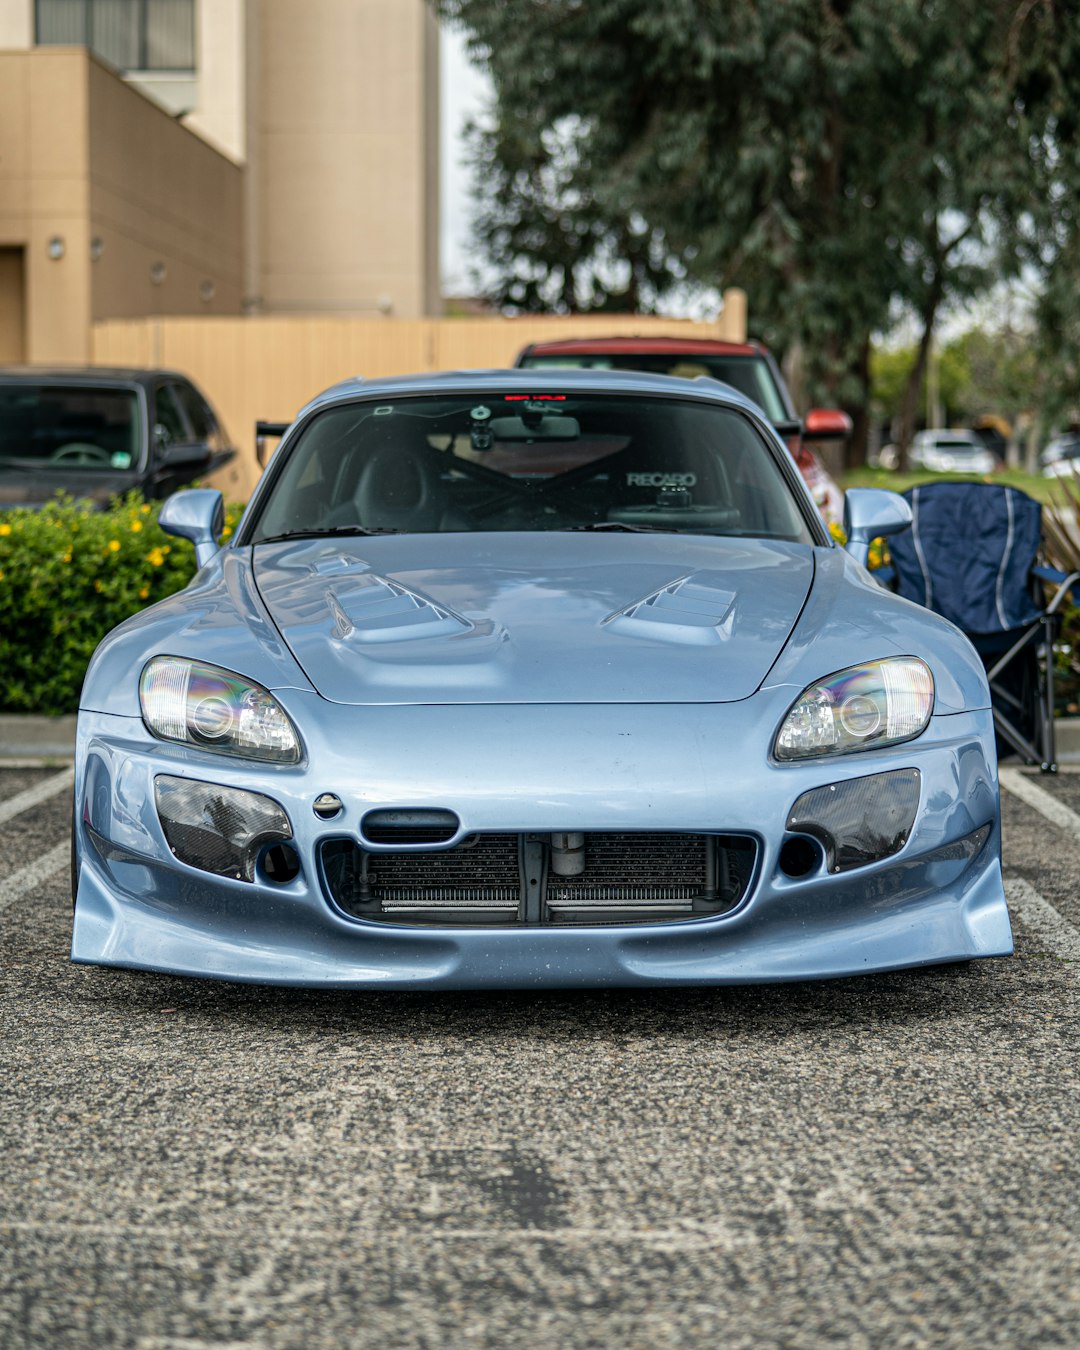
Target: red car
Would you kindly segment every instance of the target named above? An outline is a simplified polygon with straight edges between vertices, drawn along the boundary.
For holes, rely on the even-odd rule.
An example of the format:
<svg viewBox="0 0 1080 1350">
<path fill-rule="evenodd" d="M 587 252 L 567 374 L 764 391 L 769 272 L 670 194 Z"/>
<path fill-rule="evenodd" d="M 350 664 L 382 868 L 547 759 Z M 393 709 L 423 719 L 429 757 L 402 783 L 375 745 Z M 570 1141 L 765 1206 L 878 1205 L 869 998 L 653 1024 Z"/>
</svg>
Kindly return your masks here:
<svg viewBox="0 0 1080 1350">
<path fill-rule="evenodd" d="M 767 348 L 755 341 L 740 343 L 706 339 L 652 337 L 564 339 L 532 344 L 521 351 L 514 365 L 519 368 L 549 369 L 562 367 L 645 371 L 689 378 L 708 376 L 731 385 L 762 408 L 788 446 L 827 524 L 843 521 L 843 494 L 806 441 L 848 437 L 851 431 L 851 419 L 840 410 L 814 409 L 800 420 L 778 364 Z"/>
</svg>

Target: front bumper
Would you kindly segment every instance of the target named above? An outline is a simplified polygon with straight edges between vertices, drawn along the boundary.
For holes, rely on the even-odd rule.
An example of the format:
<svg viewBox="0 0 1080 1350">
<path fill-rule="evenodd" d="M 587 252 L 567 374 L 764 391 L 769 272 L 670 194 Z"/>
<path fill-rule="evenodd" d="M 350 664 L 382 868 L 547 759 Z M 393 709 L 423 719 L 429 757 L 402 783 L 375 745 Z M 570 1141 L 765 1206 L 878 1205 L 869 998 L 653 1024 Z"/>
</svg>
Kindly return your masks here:
<svg viewBox="0 0 1080 1350">
<path fill-rule="evenodd" d="M 991 715 L 988 710 L 936 718 L 916 743 L 836 760 L 780 767 L 768 761 L 759 724 L 744 705 L 620 707 L 460 707 L 332 708 L 313 697 L 310 715 L 290 707 L 306 734 L 308 761 L 295 768 L 257 766 L 156 741 L 137 719 L 83 712 L 79 721 L 75 826 L 80 875 L 71 954 L 75 961 L 257 983 L 354 988 L 522 988 L 744 983 L 822 978 L 1011 953 L 1012 942 L 1000 871 L 1000 831 Z M 314 861 L 321 840 L 357 829 L 361 815 L 374 807 L 443 807 L 455 811 L 468 831 L 638 830 L 749 833 L 760 841 L 757 875 L 737 909 L 716 917 L 630 927 L 424 928 L 366 922 L 341 914 L 326 895 Z M 197 778 L 264 793 L 285 807 L 302 870 L 288 883 L 230 881 L 183 865 L 169 851 L 155 810 L 153 782 L 157 773 Z M 777 867 L 788 813 L 802 792 L 842 779 L 913 766 L 922 776 L 920 807 L 912 834 L 898 855 L 833 877 L 823 871 L 792 881 Z M 346 812 L 330 826 L 315 817 L 311 803 L 328 790 L 343 798 Z M 961 844 L 986 825 L 990 834 L 973 856 Z"/>
</svg>

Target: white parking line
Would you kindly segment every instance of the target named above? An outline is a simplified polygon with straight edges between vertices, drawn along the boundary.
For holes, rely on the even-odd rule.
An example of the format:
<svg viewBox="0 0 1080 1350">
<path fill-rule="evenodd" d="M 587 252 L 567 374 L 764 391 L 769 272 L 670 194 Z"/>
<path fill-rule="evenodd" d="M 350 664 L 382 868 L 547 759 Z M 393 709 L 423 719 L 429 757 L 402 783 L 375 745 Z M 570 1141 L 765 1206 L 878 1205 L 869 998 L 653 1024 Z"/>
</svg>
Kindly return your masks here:
<svg viewBox="0 0 1080 1350">
<path fill-rule="evenodd" d="M 43 769 L 52 768 L 58 769 L 63 765 L 70 765 L 74 762 L 71 756 L 60 754 L 10 757 L 4 754 L 0 746 L 0 771 L 9 770 Z"/>
<path fill-rule="evenodd" d="M 1080 960 L 1080 932 L 1024 879 L 1012 879 L 1005 882 L 1005 890 L 1010 909 L 1022 927 L 1032 936 L 1040 940 L 1051 954 L 1067 960 Z"/>
<path fill-rule="evenodd" d="M 65 770 L 24 791 L 0 803 L 0 825 L 72 787 L 74 780 L 74 769 Z"/>
<path fill-rule="evenodd" d="M 605 1240 L 616 1243 L 639 1244 L 673 1251 L 718 1248 L 734 1250 L 759 1245 L 762 1240 L 755 1232 L 737 1232 L 723 1219 L 712 1221 L 691 1221 L 670 1228 L 614 1224 L 598 1227 L 433 1227 L 423 1229 L 422 1238 L 433 1241 L 521 1242 L 571 1245 Z M 151 1224 L 70 1219 L 0 1219 L 0 1233 L 19 1233 L 98 1236 L 124 1240 L 135 1236 L 170 1241 L 189 1239 L 194 1231 L 189 1224 Z M 325 1244 L 335 1231 L 309 1225 L 274 1228 L 267 1236 L 269 1242 L 291 1252 L 297 1242 L 312 1241 Z M 199 1239 L 218 1238 L 237 1243 L 250 1237 L 250 1229 L 239 1223 L 202 1223 L 196 1231 Z M 404 1226 L 370 1225 L 352 1220 L 350 1232 L 376 1234 L 384 1241 L 400 1241 L 417 1238 L 417 1229 Z M 187 1345 L 200 1343 L 165 1338 L 163 1342 L 151 1341 L 145 1343 Z M 214 1346 L 227 1346 L 234 1343 L 215 1341 Z M 246 1340 L 235 1344 L 250 1346 L 256 1343 Z"/>
<path fill-rule="evenodd" d="M 26 892 L 33 889 L 69 864 L 70 854 L 70 840 L 65 840 L 0 883 L 0 913 Z"/>
<path fill-rule="evenodd" d="M 999 773 L 1000 786 L 1039 812 L 1049 821 L 1059 827 L 1070 831 L 1080 837 L 1080 816 L 1015 768 L 1000 768 Z"/>
</svg>

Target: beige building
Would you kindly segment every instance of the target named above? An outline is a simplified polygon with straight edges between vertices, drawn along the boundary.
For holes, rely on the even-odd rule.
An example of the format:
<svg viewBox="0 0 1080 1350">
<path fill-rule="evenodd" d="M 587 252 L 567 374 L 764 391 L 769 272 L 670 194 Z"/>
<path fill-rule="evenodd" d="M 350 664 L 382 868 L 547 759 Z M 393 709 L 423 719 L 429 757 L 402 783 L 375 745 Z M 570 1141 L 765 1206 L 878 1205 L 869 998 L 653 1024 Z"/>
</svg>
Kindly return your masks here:
<svg viewBox="0 0 1080 1350">
<path fill-rule="evenodd" d="M 0 361 L 84 361 L 91 358 L 91 325 L 103 319 L 171 314 L 328 313 L 411 318 L 438 312 L 438 34 L 426 0 L 0 0 Z"/>
</svg>

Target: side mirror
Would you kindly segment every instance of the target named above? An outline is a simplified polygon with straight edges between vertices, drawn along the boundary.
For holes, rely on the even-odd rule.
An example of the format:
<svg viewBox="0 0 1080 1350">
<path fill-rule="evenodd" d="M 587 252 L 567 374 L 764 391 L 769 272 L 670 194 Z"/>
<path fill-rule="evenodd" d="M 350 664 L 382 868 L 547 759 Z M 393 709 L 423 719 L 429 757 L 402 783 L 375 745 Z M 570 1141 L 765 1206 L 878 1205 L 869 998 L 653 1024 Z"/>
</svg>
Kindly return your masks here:
<svg viewBox="0 0 1080 1350">
<path fill-rule="evenodd" d="M 210 446 L 202 442 L 171 442 L 163 445 L 159 452 L 158 459 L 159 467 L 166 469 L 173 469 L 209 463 L 212 453 Z"/>
<path fill-rule="evenodd" d="M 911 510 L 906 500 L 898 494 L 884 489 L 852 488 L 845 493 L 844 528 L 847 538 L 846 551 L 865 567 L 872 539 L 898 534 L 912 525 Z"/>
<path fill-rule="evenodd" d="M 805 439 L 845 439 L 851 435 L 853 428 L 852 419 L 844 412 L 837 409 L 814 409 L 807 413 L 803 427 L 803 435 Z"/>
<path fill-rule="evenodd" d="M 256 457 L 260 468 L 265 468 L 269 456 L 266 443 L 266 438 L 271 437 L 279 439 L 283 437 L 291 424 L 287 422 L 275 422 L 258 420 L 255 425 L 256 441 L 255 439 Z"/>
<path fill-rule="evenodd" d="M 201 567 L 210 561 L 219 550 L 218 539 L 224 526 L 224 507 L 222 493 L 213 489 L 195 489 L 174 494 L 163 503 L 157 522 L 166 533 L 189 540 L 195 545 L 196 564 Z"/>
</svg>

